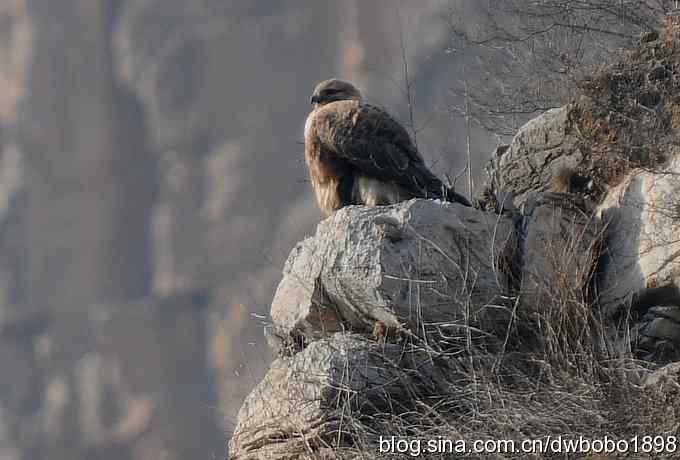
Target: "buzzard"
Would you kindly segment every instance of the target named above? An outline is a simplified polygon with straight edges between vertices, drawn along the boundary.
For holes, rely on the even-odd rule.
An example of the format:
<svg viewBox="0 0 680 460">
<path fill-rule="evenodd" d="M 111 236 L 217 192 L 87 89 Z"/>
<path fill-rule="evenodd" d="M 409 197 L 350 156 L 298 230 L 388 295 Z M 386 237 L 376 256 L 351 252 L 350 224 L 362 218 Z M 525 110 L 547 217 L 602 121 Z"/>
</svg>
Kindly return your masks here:
<svg viewBox="0 0 680 460">
<path fill-rule="evenodd" d="M 428 169 L 406 130 L 384 110 L 363 101 L 361 94 L 351 83 L 336 78 L 320 82 L 316 87 L 311 98 L 313 109 L 307 118 L 305 126 L 305 156 L 310 178 L 321 212 L 327 216 L 345 205 L 359 204 L 371 206 L 392 204 L 413 198 L 442 199 L 471 206 L 467 199 L 447 187 Z"/>
</svg>

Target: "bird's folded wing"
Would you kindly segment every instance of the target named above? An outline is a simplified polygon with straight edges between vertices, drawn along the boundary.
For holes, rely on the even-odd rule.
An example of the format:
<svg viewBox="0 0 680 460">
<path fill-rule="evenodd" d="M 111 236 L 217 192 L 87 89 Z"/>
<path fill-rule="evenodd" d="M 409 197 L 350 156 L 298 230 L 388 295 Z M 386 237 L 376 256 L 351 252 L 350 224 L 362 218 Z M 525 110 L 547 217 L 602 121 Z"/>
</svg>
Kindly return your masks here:
<svg viewBox="0 0 680 460">
<path fill-rule="evenodd" d="M 405 129 L 385 111 L 375 106 L 354 101 L 340 101 L 328 105 L 318 111 L 315 122 L 315 133 L 323 147 L 329 154 L 348 162 L 364 173 L 386 181 L 394 182 L 421 193 L 429 186 L 429 182 L 437 179 L 427 168 Z"/>
</svg>

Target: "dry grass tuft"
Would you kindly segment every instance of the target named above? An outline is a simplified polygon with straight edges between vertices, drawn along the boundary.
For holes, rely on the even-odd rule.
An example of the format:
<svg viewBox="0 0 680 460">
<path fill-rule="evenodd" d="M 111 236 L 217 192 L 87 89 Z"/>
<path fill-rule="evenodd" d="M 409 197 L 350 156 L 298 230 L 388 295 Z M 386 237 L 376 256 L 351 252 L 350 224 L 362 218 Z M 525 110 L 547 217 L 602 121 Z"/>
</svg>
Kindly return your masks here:
<svg viewBox="0 0 680 460">
<path fill-rule="evenodd" d="M 578 98 L 571 115 L 574 128 L 583 139 L 588 160 L 581 167 L 599 183 L 615 186 L 632 167 L 653 168 L 665 162 L 668 146 L 674 143 L 680 133 L 680 37 L 677 26 L 668 22 L 663 33 L 655 39 L 642 40 L 637 48 L 621 52 L 618 62 L 602 66 L 578 85 Z"/>
</svg>

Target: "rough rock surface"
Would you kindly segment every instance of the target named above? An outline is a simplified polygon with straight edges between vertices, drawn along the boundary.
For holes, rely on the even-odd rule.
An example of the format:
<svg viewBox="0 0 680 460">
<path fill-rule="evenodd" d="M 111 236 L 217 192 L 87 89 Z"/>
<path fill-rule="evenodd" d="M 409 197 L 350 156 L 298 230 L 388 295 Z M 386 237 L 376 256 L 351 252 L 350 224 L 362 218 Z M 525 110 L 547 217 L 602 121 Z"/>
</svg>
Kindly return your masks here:
<svg viewBox="0 0 680 460">
<path fill-rule="evenodd" d="M 440 380 L 432 375 L 432 368 L 416 366 L 420 380 L 413 384 L 411 366 L 397 359 L 417 344 L 436 357 L 470 351 L 470 339 L 463 334 L 450 334 L 458 347 L 442 347 L 441 326 L 458 326 L 467 333 L 472 330 L 486 333 L 479 349 L 495 356 L 498 332 L 512 334 L 510 310 L 502 299 L 514 299 L 520 317 L 536 319 L 548 328 L 551 316 L 567 318 L 573 308 L 578 319 L 569 323 L 587 337 L 592 309 L 605 298 L 611 303 L 602 305 L 607 315 L 625 313 L 625 302 L 635 298 L 640 306 L 645 298 L 671 298 L 677 291 L 677 199 L 677 159 L 661 172 L 636 171 L 618 188 L 610 189 L 600 208 L 579 194 L 520 190 L 519 211 L 501 205 L 502 212 L 496 213 L 430 200 L 414 200 L 386 207 L 346 206 L 319 224 L 315 235 L 298 244 L 291 253 L 272 304 L 270 337 L 277 348 L 288 344 L 261 384 L 250 394 L 240 412 L 231 445 L 232 458 L 291 458 L 303 454 L 321 456 L 322 446 L 353 447 L 338 435 L 342 409 L 353 407 L 354 418 L 343 433 L 359 437 L 377 427 L 356 420 L 391 401 L 407 402 L 419 389 L 436 388 Z M 637 355 L 660 363 L 675 358 L 680 340 L 680 303 L 648 305 L 642 322 L 633 325 L 633 341 L 607 340 L 607 346 L 626 354 L 635 345 Z M 569 330 L 549 331 L 551 348 L 571 343 Z M 606 297 L 608 283 L 617 278 L 623 280 L 621 295 Z M 612 338 L 619 331 L 615 320 L 601 331 Z M 543 137 L 545 144 L 559 149 L 561 145 Z M 520 335 L 531 343 L 530 333 L 520 328 Z M 383 333 L 382 327 L 399 331 L 392 336 Z M 446 365 L 440 371 L 458 378 Z M 601 291 L 592 292 L 594 276 Z M 351 402 L 340 397 L 351 392 Z"/>
<path fill-rule="evenodd" d="M 498 297 L 508 291 L 506 267 L 502 265 L 504 254 L 515 245 L 513 223 L 504 217 L 453 204 L 430 200 L 412 200 L 397 205 L 373 208 L 357 206 L 343 208 L 320 224 L 314 237 L 308 238 L 295 247 L 284 268 L 284 276 L 273 300 L 271 314 L 276 331 L 283 336 L 303 336 L 315 338 L 346 329 L 371 332 L 377 320 L 392 328 L 405 327 L 418 334 L 435 324 L 461 323 L 469 306 L 469 323 L 491 325 L 505 317 L 502 308 L 497 308 Z"/>
<path fill-rule="evenodd" d="M 423 391 L 437 385 L 437 370 L 427 356 L 405 352 L 399 344 L 380 344 L 360 336 L 338 333 L 329 337 L 313 342 L 304 350 L 291 357 L 281 357 L 272 364 L 268 373 L 246 399 L 238 415 L 239 422 L 230 442 L 230 459 L 235 460 L 270 458 L 299 458 L 305 454 L 317 451 L 326 443 L 331 444 L 340 436 L 345 436 L 356 430 L 361 421 L 347 417 L 352 412 L 368 415 L 389 410 L 408 410 L 413 405 L 413 398 Z"/>
<path fill-rule="evenodd" d="M 680 378 L 680 362 L 676 362 L 667 365 L 649 374 L 644 380 L 643 385 L 648 388 L 658 388 L 662 386 L 667 385 L 675 387 L 677 392 L 678 379 Z"/>
<path fill-rule="evenodd" d="M 497 149 L 486 169 L 487 178 L 483 194 L 490 192 L 495 196 L 509 192 L 513 194 L 513 203 L 517 208 L 526 201 L 528 193 L 550 190 L 555 178 L 565 168 L 574 168 L 585 158 L 581 151 L 579 137 L 573 129 L 570 115 L 573 108 L 570 104 L 560 108 L 552 109 L 533 119 L 521 127 L 508 146 L 502 146 Z"/>
<path fill-rule="evenodd" d="M 603 257 L 598 278 L 598 302 L 606 313 L 614 314 L 620 306 L 635 304 L 639 309 L 660 304 L 680 305 L 680 179 L 680 155 L 676 154 L 667 165 L 657 171 L 636 170 L 631 172 L 621 184 L 610 191 L 597 210 L 606 228 Z"/>
<path fill-rule="evenodd" d="M 680 305 L 671 305 L 667 306 L 653 306 L 647 310 L 637 328 L 638 340 L 638 346 L 640 350 L 640 355 L 647 360 L 657 362 L 664 362 L 677 361 L 680 357 Z"/>
<path fill-rule="evenodd" d="M 519 251 L 521 271 L 521 293 L 525 304 L 539 309 L 558 298 L 571 300 L 575 302 L 587 302 L 589 285 L 598 256 L 602 235 L 602 229 L 599 222 L 593 215 L 592 208 L 580 197 L 566 194 L 548 193 L 544 194 L 530 193 L 522 210 Z"/>
<path fill-rule="evenodd" d="M 414 200 L 384 207 L 348 206 L 320 223 L 315 235 L 298 244 L 292 251 L 271 307 L 273 325 L 267 332 L 274 347 L 286 347 L 259 386 L 249 395 L 240 412 L 230 446 L 232 458 L 289 458 L 290 452 L 315 451 L 330 439 L 338 439 L 339 395 L 349 390 L 359 413 L 384 404 L 407 403 L 411 394 L 438 388 L 438 378 L 433 376 L 432 366 L 451 376 L 455 372 L 431 361 L 441 353 L 453 356 L 470 346 L 470 334 L 483 333 L 477 343 L 493 355 L 496 333 L 504 337 L 512 314 L 503 302 L 513 290 L 521 288 L 528 298 L 545 296 L 556 283 L 573 291 L 573 301 L 583 301 L 596 258 L 599 227 L 578 197 L 555 194 L 535 194 L 527 198 L 526 214 L 516 219 L 453 204 L 430 200 Z M 414 387 L 411 371 L 416 367 L 418 379 Z M 387 330 L 376 334 L 376 325 L 384 325 Z M 429 351 L 421 355 L 407 351 L 415 349 Z M 564 279 L 565 268 L 573 271 Z M 370 423 L 361 430 L 375 429 Z M 512 284 L 519 279 L 523 285 Z"/>
<path fill-rule="evenodd" d="M 656 370 L 653 366 L 679 358 L 680 344 L 680 153 L 665 142 L 677 133 L 677 122 L 657 123 L 660 112 L 677 109 L 670 103 L 660 111 L 639 108 L 656 98 L 630 98 L 641 86 L 657 91 L 657 77 L 663 77 L 663 97 L 678 90 L 669 70 L 648 73 L 656 52 L 680 62 L 675 45 L 663 49 L 658 34 L 646 34 L 641 41 L 641 49 L 584 83 L 587 92 L 577 103 L 549 111 L 523 126 L 508 146 L 499 146 L 487 167 L 488 179 L 477 210 L 423 199 L 380 208 L 346 207 L 319 224 L 316 235 L 298 244 L 289 258 L 271 308 L 273 325 L 267 329 L 274 347 L 289 345 L 241 409 L 231 444 L 233 458 L 285 458 L 308 455 L 321 458 L 324 445 L 349 446 L 339 434 L 342 410 L 352 408 L 354 417 L 343 432 L 349 436 L 375 428 L 373 410 L 395 400 L 404 405 L 389 412 L 400 420 L 412 396 L 428 387 L 436 390 L 461 384 L 460 400 L 454 397 L 453 432 L 469 397 L 473 423 L 494 424 L 497 411 L 479 423 L 481 400 L 492 399 L 491 389 L 499 383 L 501 404 L 510 419 L 529 405 L 519 424 L 530 425 L 539 420 L 532 407 L 537 399 L 576 396 L 575 404 L 559 404 L 566 412 L 578 407 L 590 430 L 621 410 L 635 433 L 647 425 L 668 433 L 677 431 L 678 363 Z M 413 349 L 425 350 L 434 363 L 443 356 L 465 362 L 473 388 L 481 384 L 483 396 L 476 399 L 454 367 L 418 366 L 429 359 L 402 360 Z M 478 327 L 489 341 L 473 344 L 465 334 L 453 337 L 459 346 L 443 349 L 440 336 L 428 334 L 444 324 L 464 325 L 466 333 Z M 525 394 L 525 384 L 535 378 L 536 387 L 548 386 L 510 409 L 505 406 L 513 389 Z M 495 338 L 494 322 L 507 326 L 502 350 L 487 345 Z M 603 385 L 627 395 L 623 406 L 601 394 Z M 511 320 L 508 324 L 502 299 L 514 300 Z M 506 355 L 506 346 L 512 333 L 517 347 Z M 484 383 L 480 373 L 490 369 L 493 382 Z M 548 425 L 555 424 L 555 407 L 549 406 Z M 384 335 L 385 328 L 397 329 L 402 334 Z M 631 357 L 649 360 L 645 365 L 630 362 Z M 644 142 L 655 135 L 653 148 Z M 623 320 L 625 339 L 619 337 Z M 440 419 L 427 428 L 439 428 Z M 483 359 L 493 355 L 492 366 Z"/>
</svg>

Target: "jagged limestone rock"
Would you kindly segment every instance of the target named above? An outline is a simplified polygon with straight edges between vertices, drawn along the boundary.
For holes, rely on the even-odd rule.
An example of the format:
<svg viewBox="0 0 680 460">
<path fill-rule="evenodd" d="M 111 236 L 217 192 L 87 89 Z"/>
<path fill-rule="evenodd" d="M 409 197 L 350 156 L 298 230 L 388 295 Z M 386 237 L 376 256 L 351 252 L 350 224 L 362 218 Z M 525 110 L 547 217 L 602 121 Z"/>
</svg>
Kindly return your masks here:
<svg viewBox="0 0 680 460">
<path fill-rule="evenodd" d="M 316 235 L 301 242 L 293 250 L 284 268 L 284 275 L 273 301 L 271 311 L 273 323 L 279 335 L 305 336 L 308 340 L 322 337 L 341 330 L 371 331 L 377 320 L 392 328 L 406 327 L 419 336 L 432 324 L 464 324 L 466 313 L 470 324 L 491 325 L 504 317 L 505 310 L 495 307 L 498 296 L 507 291 L 507 277 L 503 263 L 506 252 L 514 247 L 514 227 L 510 219 L 459 205 L 432 200 L 412 200 L 391 206 L 377 207 L 348 206 L 340 210 L 319 224 Z"/>
<path fill-rule="evenodd" d="M 587 302 L 587 291 L 599 254 L 602 232 L 600 222 L 593 217 L 592 208 L 586 201 L 575 195 L 552 193 L 532 193 L 527 196 L 527 201 L 523 208 L 520 235 L 520 257 L 522 270 L 521 291 L 524 304 L 539 308 L 543 305 L 558 304 L 562 301 Z"/>
<path fill-rule="evenodd" d="M 597 210 L 606 227 L 604 253 L 598 280 L 598 291 L 599 303 L 607 314 L 614 314 L 633 303 L 640 309 L 661 304 L 680 304 L 680 179 L 680 154 L 676 154 L 666 166 L 655 172 L 639 170 L 632 171 L 617 187 L 611 189 Z"/>
<path fill-rule="evenodd" d="M 677 387 L 678 378 L 680 377 L 680 362 L 677 362 L 668 364 L 646 376 L 643 383 L 643 388 L 647 389 L 650 388 L 657 388 L 669 385 L 675 387 Z"/>
<path fill-rule="evenodd" d="M 322 450 L 323 446 L 342 446 L 343 437 L 352 433 L 353 427 L 364 422 L 355 419 L 358 413 L 368 415 L 389 410 L 407 410 L 422 391 L 437 385 L 439 371 L 427 354 L 405 352 L 400 345 L 375 343 L 357 335 L 339 333 L 311 343 L 307 348 L 291 357 L 282 357 L 273 362 L 268 373 L 245 400 L 238 415 L 236 427 L 229 446 L 230 458 L 234 460 L 259 459 L 293 459 Z M 313 455 L 309 458 L 326 458 Z"/>
<path fill-rule="evenodd" d="M 498 147 L 486 170 L 486 185 L 482 194 L 490 194 L 498 196 L 509 192 L 513 194 L 514 205 L 520 207 L 526 200 L 528 192 L 548 191 L 556 176 L 565 168 L 575 168 L 583 159 L 579 137 L 572 127 L 570 116 L 572 105 L 568 105 L 550 110 L 526 123 L 516 134 L 509 145 Z"/>
</svg>

